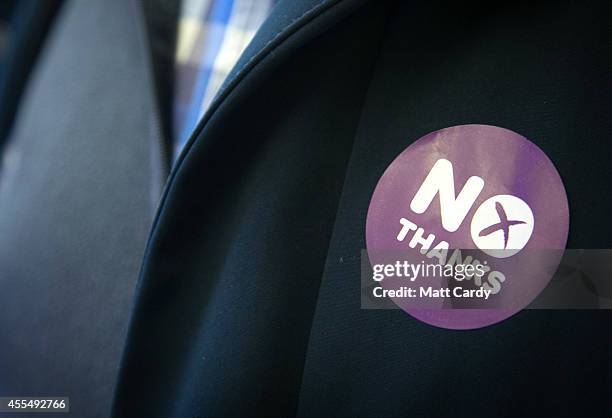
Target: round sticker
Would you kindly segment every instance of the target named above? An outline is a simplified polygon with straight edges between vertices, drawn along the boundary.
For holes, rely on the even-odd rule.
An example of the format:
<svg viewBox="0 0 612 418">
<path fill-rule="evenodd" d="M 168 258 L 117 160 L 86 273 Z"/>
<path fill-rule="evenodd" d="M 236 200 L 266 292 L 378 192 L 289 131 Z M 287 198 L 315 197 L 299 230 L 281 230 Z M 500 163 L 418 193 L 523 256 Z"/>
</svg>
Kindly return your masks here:
<svg viewBox="0 0 612 418">
<path fill-rule="evenodd" d="M 549 282 L 557 267 L 566 244 L 569 225 L 569 213 L 566 193 L 559 175 L 549 158 L 533 143 L 515 132 L 499 127 L 484 125 L 462 125 L 439 130 L 426 135 L 410 145 L 388 167 L 377 184 L 370 203 L 366 224 L 366 244 L 370 263 L 380 284 L 378 293 L 389 296 L 395 304 L 412 316 L 431 325 L 452 329 L 474 329 L 502 321 L 529 305 Z"/>
</svg>

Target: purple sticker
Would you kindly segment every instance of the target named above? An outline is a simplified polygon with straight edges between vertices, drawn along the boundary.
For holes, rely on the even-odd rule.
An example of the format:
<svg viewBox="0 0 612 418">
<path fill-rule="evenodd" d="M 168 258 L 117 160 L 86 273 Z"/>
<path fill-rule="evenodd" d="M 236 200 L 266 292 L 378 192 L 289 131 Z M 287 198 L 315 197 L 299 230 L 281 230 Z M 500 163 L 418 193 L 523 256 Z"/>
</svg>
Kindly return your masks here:
<svg viewBox="0 0 612 418">
<path fill-rule="evenodd" d="M 450 304 L 444 299 L 395 297 L 393 301 L 410 315 L 429 324 L 450 329 L 472 329 L 494 324 L 509 317 L 527 306 L 549 282 L 565 248 L 569 225 L 569 213 L 566 193 L 559 175 L 549 158 L 533 143 L 516 133 L 499 127 L 483 125 L 461 125 L 433 132 L 419 139 L 403 151 L 387 168 L 377 185 L 370 203 L 366 224 L 366 242 L 371 265 L 383 261 L 383 252 L 413 251 L 425 260 L 435 260 L 443 265 L 466 263 L 466 251 L 471 253 L 468 263 L 487 267 L 485 273 L 470 282 L 470 289 L 486 293 L 487 297 L 457 300 Z M 387 290 L 407 289 L 405 280 L 387 278 L 380 284 Z M 412 287 L 424 286 L 425 280 L 409 282 Z M 441 279 L 433 289 L 443 288 L 445 281 Z M 459 287 L 455 280 L 453 285 L 467 293 L 468 286 Z"/>
</svg>

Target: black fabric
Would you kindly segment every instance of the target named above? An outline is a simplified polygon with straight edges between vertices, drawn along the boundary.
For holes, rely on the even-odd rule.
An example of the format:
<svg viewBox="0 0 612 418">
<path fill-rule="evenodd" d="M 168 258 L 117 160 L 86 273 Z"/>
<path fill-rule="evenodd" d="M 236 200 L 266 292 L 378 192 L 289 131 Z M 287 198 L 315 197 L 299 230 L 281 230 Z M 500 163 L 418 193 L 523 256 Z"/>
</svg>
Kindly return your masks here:
<svg viewBox="0 0 612 418">
<path fill-rule="evenodd" d="M 124 361 L 114 410 L 116 416 L 290 416 L 295 413 L 311 320 L 347 161 L 384 18 L 384 3 L 367 7 L 319 37 L 311 38 L 347 10 L 330 8 L 320 22 L 297 33 L 288 48 L 301 50 L 299 55 L 284 58 L 280 47 L 265 65 L 257 66 L 242 83 L 250 85 L 233 91 L 219 112 L 212 115 L 201 142 L 196 140 L 179 170 L 166 200 L 167 204 L 159 215 L 156 236 L 164 235 L 167 239 L 151 241 L 132 326 L 129 347 Z M 321 53 L 327 58 L 322 66 Z M 202 384 L 211 390 L 202 391 Z"/>
<path fill-rule="evenodd" d="M 137 35 L 132 4 L 124 1 L 66 1 L 34 68 L 4 153 L 0 182 L 0 396 L 70 396 L 72 417 L 108 417 L 121 353 L 123 349 L 134 287 L 151 219 L 150 193 L 151 183 L 149 130 L 150 90 L 145 81 L 146 69 Z"/>
<path fill-rule="evenodd" d="M 470 2 L 413 4 L 396 2 L 363 111 L 346 178 L 310 338 L 298 416 L 395 417 L 427 416 L 432 417 L 609 416 L 608 398 L 612 384 L 611 336 L 606 331 L 612 322 L 611 311 L 524 311 L 498 324 L 478 330 L 454 331 L 439 329 L 417 321 L 400 311 L 360 311 L 359 250 L 365 248 L 364 233 L 365 219 L 372 192 L 388 164 L 413 141 L 434 130 L 459 124 L 478 123 L 501 126 L 523 134 L 545 151 L 557 168 L 566 187 L 570 210 L 569 248 L 610 248 L 612 225 L 602 221 L 612 206 L 610 196 L 597 191 L 609 190 L 611 147 L 605 139 L 611 131 L 612 91 L 611 35 L 608 23 L 609 10 L 605 3 L 510 3 L 484 8 Z"/>
<path fill-rule="evenodd" d="M 195 132 L 170 177 L 151 230 L 150 217 L 163 173 L 155 115 L 171 90 L 167 73 L 169 36 L 158 48 L 138 41 L 142 7 L 120 0 L 68 1 L 34 70 L 3 158 L 0 187 L 0 395 L 70 395 L 72 416 L 108 416 L 114 389 L 114 417 L 169 417 L 300 416 L 374 417 L 607 416 L 612 371 L 609 311 L 526 311 L 493 326 L 473 331 L 452 331 L 426 326 L 400 311 L 365 311 L 360 309 L 359 256 L 364 244 L 365 215 L 375 183 L 396 155 L 425 133 L 452 125 L 474 123 L 498 125 L 521 133 L 541 147 L 556 165 L 567 189 L 570 206 L 570 248 L 610 247 L 611 224 L 605 222 L 612 203 L 609 196 L 612 62 L 609 8 L 604 1 L 488 4 L 474 2 L 375 0 L 281 0 L 239 62 Z M 163 20 L 159 3 L 149 3 L 143 15 L 150 35 L 155 29 L 150 13 Z M 125 337 L 130 306 L 134 306 L 127 341 Z M 160 35 L 172 34 L 163 24 Z"/>
<path fill-rule="evenodd" d="M 34 0 L 23 0 L 17 1 L 9 0 L 2 2 L 1 10 L 4 22 L 0 55 L 0 152 L 4 145 L 10 132 L 25 85 L 50 27 L 64 0 L 50 0 L 42 2 Z"/>
<path fill-rule="evenodd" d="M 344 3 L 357 11 L 332 18 L 334 6 L 320 13 L 249 69 L 254 52 L 239 64 L 216 106 L 205 119 L 178 169 L 174 171 L 148 246 L 115 406 L 116 416 L 455 416 L 578 415 L 587 411 L 600 416 L 608 411 L 605 401 L 612 378 L 608 312 L 523 312 L 499 324 L 470 332 L 445 331 L 420 323 L 400 311 L 363 311 L 359 309 L 359 254 L 364 245 L 365 216 L 373 188 L 387 165 L 410 143 L 428 132 L 452 125 L 474 123 L 498 125 L 520 132 L 538 144 L 557 165 L 568 191 L 571 210 L 570 247 L 609 246 L 610 225 L 599 225 L 612 201 L 591 190 L 606 190 L 610 155 L 609 147 L 603 140 L 610 131 L 610 37 L 605 3 L 566 3 L 486 5 L 470 2 L 394 2 Z M 320 32 L 315 38 L 302 40 L 300 34 L 309 30 Z M 269 42 L 277 30 L 267 30 Z"/>
</svg>

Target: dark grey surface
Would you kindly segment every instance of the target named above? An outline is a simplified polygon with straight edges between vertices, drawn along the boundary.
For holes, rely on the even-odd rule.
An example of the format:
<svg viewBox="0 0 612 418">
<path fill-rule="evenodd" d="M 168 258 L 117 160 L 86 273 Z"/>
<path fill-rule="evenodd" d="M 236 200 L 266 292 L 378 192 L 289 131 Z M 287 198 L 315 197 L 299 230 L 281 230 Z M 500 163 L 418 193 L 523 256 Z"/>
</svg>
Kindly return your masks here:
<svg viewBox="0 0 612 418">
<path fill-rule="evenodd" d="M 72 414 L 79 417 L 108 415 L 140 262 L 151 219 L 150 102 L 142 51 L 134 18 L 134 5 L 127 1 L 80 0 L 66 3 L 43 51 L 25 95 L 12 137 L 4 155 L 0 180 L 0 395 L 41 395 L 70 396 Z"/>
</svg>

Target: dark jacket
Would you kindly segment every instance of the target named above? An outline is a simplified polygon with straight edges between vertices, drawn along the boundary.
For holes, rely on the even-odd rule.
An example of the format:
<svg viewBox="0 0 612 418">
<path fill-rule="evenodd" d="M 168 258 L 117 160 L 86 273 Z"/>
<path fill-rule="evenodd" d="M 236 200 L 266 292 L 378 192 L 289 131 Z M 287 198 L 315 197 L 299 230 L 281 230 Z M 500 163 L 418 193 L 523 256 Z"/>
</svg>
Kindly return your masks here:
<svg viewBox="0 0 612 418">
<path fill-rule="evenodd" d="M 570 214 L 569 248 L 606 248 L 611 245 L 612 225 L 606 221 L 612 205 L 609 195 L 612 119 L 612 39 L 606 2 L 497 3 L 371 0 L 281 0 L 234 69 L 169 175 L 167 171 L 169 76 L 168 42 L 174 8 L 162 1 L 141 3 L 73 0 L 65 3 L 39 56 L 4 150 L 0 187 L 0 394 L 70 396 L 74 416 L 106 416 L 112 412 L 119 417 L 344 416 L 348 417 L 545 416 L 605 415 L 612 379 L 610 311 L 524 311 L 496 325 L 472 331 L 450 331 L 426 325 L 399 311 L 360 310 L 360 250 L 365 248 L 365 218 L 375 185 L 389 163 L 412 142 L 431 131 L 454 125 L 477 123 L 501 126 L 523 134 L 543 149 L 558 169 L 568 194 Z"/>
</svg>

